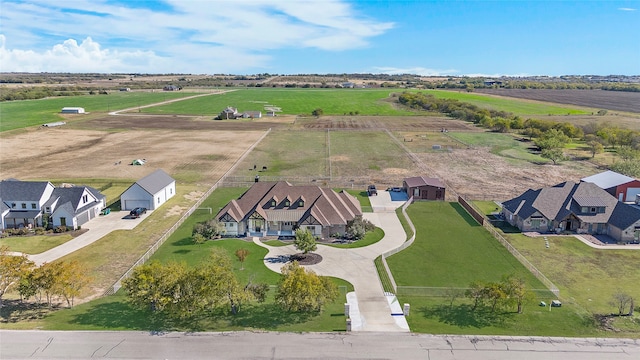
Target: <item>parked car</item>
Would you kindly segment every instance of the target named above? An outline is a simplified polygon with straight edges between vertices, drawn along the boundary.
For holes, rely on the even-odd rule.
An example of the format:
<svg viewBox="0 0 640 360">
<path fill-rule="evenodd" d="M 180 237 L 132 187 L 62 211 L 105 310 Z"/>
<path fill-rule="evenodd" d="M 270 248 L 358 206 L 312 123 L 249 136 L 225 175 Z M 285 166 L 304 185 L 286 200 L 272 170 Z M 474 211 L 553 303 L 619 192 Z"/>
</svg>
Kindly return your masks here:
<svg viewBox="0 0 640 360">
<path fill-rule="evenodd" d="M 110 214 L 111 211 L 110 208 L 103 208 L 101 211 L 100 215 L 106 215 Z"/>
<path fill-rule="evenodd" d="M 133 218 L 137 218 L 141 216 L 142 214 L 146 214 L 147 210 L 146 208 L 142 207 L 137 207 L 130 211 L 130 216 Z"/>
<path fill-rule="evenodd" d="M 375 185 L 369 185 L 367 190 L 368 196 L 371 196 L 376 195 L 377 197 L 377 190 Z"/>
</svg>

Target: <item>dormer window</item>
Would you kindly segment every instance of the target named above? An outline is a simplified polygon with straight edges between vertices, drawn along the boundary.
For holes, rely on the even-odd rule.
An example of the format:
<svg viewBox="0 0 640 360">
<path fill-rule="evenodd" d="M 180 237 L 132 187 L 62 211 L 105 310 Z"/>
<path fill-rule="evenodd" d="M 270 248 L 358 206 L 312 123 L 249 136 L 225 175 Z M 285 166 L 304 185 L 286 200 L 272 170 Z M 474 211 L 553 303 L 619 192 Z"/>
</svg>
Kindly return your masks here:
<svg viewBox="0 0 640 360">
<path fill-rule="evenodd" d="M 303 207 L 304 205 L 304 200 L 299 200 L 298 205 L 298 207 Z"/>
<path fill-rule="evenodd" d="M 16 207 L 16 203 L 12 203 L 11 206 L 14 210 Z"/>
<path fill-rule="evenodd" d="M 37 207 L 36 203 L 32 203 L 31 206 L 32 209 L 37 209 Z"/>
<path fill-rule="evenodd" d="M 270 205 L 271 207 L 275 207 L 276 205 L 276 200 L 271 200 Z"/>
<path fill-rule="evenodd" d="M 290 201 L 287 199 L 286 201 L 285 199 L 284 206 L 289 207 L 290 205 Z"/>
<path fill-rule="evenodd" d="M 27 208 L 26 203 L 22 203 L 21 205 L 22 209 L 26 209 Z"/>
</svg>

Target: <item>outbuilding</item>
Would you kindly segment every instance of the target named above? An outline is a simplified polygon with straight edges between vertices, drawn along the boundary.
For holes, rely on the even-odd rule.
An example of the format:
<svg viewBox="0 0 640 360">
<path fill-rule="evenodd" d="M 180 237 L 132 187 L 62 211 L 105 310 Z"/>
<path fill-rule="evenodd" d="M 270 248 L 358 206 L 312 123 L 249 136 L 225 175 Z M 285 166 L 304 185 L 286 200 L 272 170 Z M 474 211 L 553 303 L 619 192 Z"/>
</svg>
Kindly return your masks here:
<svg viewBox="0 0 640 360">
<path fill-rule="evenodd" d="M 128 188 L 121 196 L 121 208 L 124 210 L 131 210 L 137 207 L 143 207 L 152 210 L 156 209 L 175 195 L 175 180 L 162 169 L 159 169 L 139 180 Z"/>
<path fill-rule="evenodd" d="M 85 109 L 81 107 L 63 107 L 61 111 L 61 113 L 66 114 L 80 114 L 85 113 Z"/>
<path fill-rule="evenodd" d="M 607 171 L 600 173 L 581 179 L 581 182 L 588 182 L 593 183 L 618 199 L 618 201 L 625 202 L 634 202 L 637 195 L 640 195 L 640 180 L 612 171 Z"/>
<path fill-rule="evenodd" d="M 445 186 L 439 179 L 422 176 L 405 178 L 403 182 L 403 187 L 408 196 L 413 198 L 415 200 L 445 200 Z"/>
</svg>

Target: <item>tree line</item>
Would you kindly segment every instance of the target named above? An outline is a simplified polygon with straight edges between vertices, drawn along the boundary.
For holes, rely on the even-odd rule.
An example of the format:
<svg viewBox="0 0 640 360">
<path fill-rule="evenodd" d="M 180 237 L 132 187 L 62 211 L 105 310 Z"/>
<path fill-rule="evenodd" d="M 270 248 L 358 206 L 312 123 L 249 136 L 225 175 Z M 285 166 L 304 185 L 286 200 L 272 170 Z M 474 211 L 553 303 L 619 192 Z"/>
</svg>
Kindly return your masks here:
<svg viewBox="0 0 640 360">
<path fill-rule="evenodd" d="M 63 298 L 68 307 L 73 307 L 75 298 L 80 294 L 82 289 L 90 283 L 91 279 L 83 265 L 76 261 L 46 263 L 38 267 L 24 255 L 20 256 L 10 255 L 7 247 L 1 247 L 0 252 L 0 307 L 4 306 L 1 299 L 10 291 L 16 291 L 20 296 L 21 301 L 28 300 L 33 297 L 39 303 L 45 302 L 50 308 L 53 304 L 55 298 Z"/>
<path fill-rule="evenodd" d="M 482 108 L 475 105 L 454 99 L 438 98 L 430 94 L 415 92 L 404 92 L 398 96 L 398 102 L 413 109 L 443 113 L 450 117 L 474 123 L 497 132 L 508 132 L 514 130 L 525 136 L 535 140 L 535 144 L 540 150 L 541 156 L 552 160 L 554 164 L 565 159 L 563 149 L 574 139 L 585 143 L 593 158 L 596 154 L 604 152 L 606 146 L 617 153 L 618 159 L 609 167 L 613 170 L 631 176 L 640 176 L 640 137 L 640 131 L 620 128 L 607 122 L 593 122 L 580 127 L 568 122 L 562 122 L 540 119 L 523 119 L 513 113 Z M 597 115 L 606 116 L 607 110 L 600 110 Z"/>
</svg>

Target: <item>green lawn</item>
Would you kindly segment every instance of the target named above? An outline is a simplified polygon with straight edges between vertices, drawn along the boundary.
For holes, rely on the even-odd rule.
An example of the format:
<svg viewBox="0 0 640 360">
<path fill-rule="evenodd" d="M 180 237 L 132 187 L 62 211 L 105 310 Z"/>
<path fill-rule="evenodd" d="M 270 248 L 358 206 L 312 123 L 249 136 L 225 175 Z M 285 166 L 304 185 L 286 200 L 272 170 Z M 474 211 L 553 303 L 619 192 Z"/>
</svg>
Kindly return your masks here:
<svg viewBox="0 0 640 360">
<path fill-rule="evenodd" d="M 471 311 L 471 301 L 463 297 L 458 298 L 450 306 L 450 299 L 445 296 L 409 296 L 400 294 L 399 301 L 411 304 L 411 314 L 407 319 L 413 332 L 456 334 L 563 336 L 606 336 L 637 337 L 638 331 L 625 322 L 623 331 L 615 333 L 598 330 L 592 314 L 584 309 L 581 303 L 575 301 L 576 292 L 572 290 L 574 286 L 579 286 L 574 275 L 565 275 L 572 269 L 590 279 L 602 277 L 602 282 L 611 282 L 610 289 L 624 281 L 627 290 L 634 291 L 636 298 L 639 279 L 635 269 L 640 253 L 632 255 L 628 252 L 617 257 L 607 257 L 608 252 L 602 252 L 593 257 L 601 259 L 598 264 L 578 256 L 574 262 L 571 258 L 575 254 L 574 245 L 567 252 L 558 246 L 555 239 L 551 240 L 553 252 L 545 252 L 543 244 L 537 242 L 535 252 L 545 259 L 555 259 L 557 266 L 556 271 L 540 264 L 539 269 L 560 287 L 563 304 L 561 308 L 538 307 L 539 301 L 548 303 L 555 298 L 549 291 L 536 291 L 532 299 L 525 304 L 523 314 L 517 314 L 512 306 L 492 313 L 489 309 Z M 434 202 L 417 202 L 408 207 L 408 213 L 416 227 L 416 240 L 411 247 L 387 259 L 396 281 L 400 286 L 455 287 L 465 288 L 474 280 L 499 281 L 504 274 L 515 274 L 524 278 L 530 288 L 544 289 L 543 285 L 532 275 L 456 203 Z M 597 267 L 603 267 L 615 274 L 625 274 L 617 284 L 613 277 L 605 277 Z M 523 249 L 522 253 L 537 265 L 536 257 L 532 257 Z M 600 288 L 600 280 L 590 288 Z M 557 276 L 564 277 L 565 283 L 561 283 Z"/>
<path fill-rule="evenodd" d="M 340 244 L 333 244 L 335 243 L 327 244 L 321 244 L 324 245 L 339 248 L 356 248 L 368 246 L 377 242 L 381 240 L 385 236 L 384 231 L 380 228 L 376 227 L 374 231 L 369 232 L 361 239 L 350 243 Z"/>
<path fill-rule="evenodd" d="M 53 234 L 51 235 L 18 236 L 14 236 L 5 238 L 0 238 L 0 247 L 7 246 L 10 251 L 20 252 L 32 255 L 39 254 L 58 246 L 74 238 L 69 234 Z"/>
<path fill-rule="evenodd" d="M 537 102 L 514 99 L 495 97 L 486 95 L 454 91 L 432 90 L 424 91 L 438 98 L 454 99 L 476 105 L 483 108 L 489 108 L 497 110 L 510 112 L 520 116 L 563 115 L 571 114 L 572 115 L 590 114 L 594 111 L 591 109 L 580 109 L 572 107 L 561 106 L 549 103 Z"/>
<path fill-rule="evenodd" d="M 492 213 L 499 212 L 501 208 L 499 205 L 498 205 L 493 201 L 484 201 L 476 200 L 472 203 L 485 215 L 491 215 Z"/>
<path fill-rule="evenodd" d="M 386 259 L 399 286 L 452 287 L 466 287 L 475 280 L 488 281 L 500 281 L 503 275 L 515 274 L 524 278 L 531 289 L 544 289 L 543 285 L 520 264 L 510 253 L 467 213 L 458 203 L 438 202 L 417 202 L 409 206 L 407 212 L 416 227 L 416 240 L 409 248 Z"/>
<path fill-rule="evenodd" d="M 345 191 L 352 195 L 356 197 L 360 204 L 363 212 L 373 212 L 368 194 L 366 190 L 360 190 L 346 189 Z M 341 191 L 343 189 L 334 189 L 337 191 Z"/>
<path fill-rule="evenodd" d="M 565 301 L 575 302 L 590 312 L 599 313 L 606 313 L 617 312 L 616 308 L 609 304 L 614 293 L 620 290 L 632 296 L 637 302 L 640 297 L 640 250 L 609 250 L 593 249 L 571 236 L 549 236 L 550 249 L 546 249 L 543 238 L 532 238 L 519 234 L 508 234 L 509 241 L 559 288 L 561 296 Z"/>
<path fill-rule="evenodd" d="M 25 127 L 63 120 L 60 112 L 63 107 L 84 107 L 86 112 L 106 112 L 139 106 L 192 95 L 194 93 L 172 92 L 153 93 L 147 92 L 115 92 L 108 95 L 90 95 L 48 98 L 35 100 L 27 100 L 4 102 L 0 103 L 0 132 Z M 84 115 L 73 115 L 72 119 L 81 119 Z"/>
<path fill-rule="evenodd" d="M 243 307 L 240 314 L 233 316 L 226 311 L 218 311 L 209 317 L 188 323 L 177 323 L 144 311 L 133 309 L 126 303 L 126 298 L 121 291 L 114 295 L 102 298 L 68 309 L 58 311 L 45 318 L 40 326 L 46 329 L 69 330 L 152 330 L 157 329 L 170 330 L 219 331 L 254 329 L 281 331 L 341 331 L 345 329 L 344 305 L 346 291 L 353 291 L 353 285 L 339 279 L 332 279 L 342 289 L 341 296 L 319 314 L 309 315 L 284 313 L 273 302 L 274 288 L 270 293 L 268 301 L 263 304 L 251 304 Z M 261 282 L 276 285 L 280 276 L 266 267 L 263 262 L 267 250 L 243 239 L 224 239 L 208 241 L 203 244 L 194 244 L 191 239 L 191 231 L 195 223 L 212 218 L 208 212 L 200 211 L 188 218 L 156 252 L 149 261 L 156 260 L 164 263 L 170 261 L 183 262 L 188 265 L 194 265 L 207 260 L 211 249 L 218 246 L 227 251 L 233 262 L 234 270 L 241 282 L 246 282 L 250 279 L 254 282 Z M 213 192 L 211 196 L 203 203 L 202 207 L 212 207 L 215 213 L 231 199 L 236 198 L 247 189 L 241 188 L 220 188 Z M 234 255 L 238 248 L 245 248 L 249 250 L 249 254 L 242 265 Z"/>
<path fill-rule="evenodd" d="M 231 331 L 254 330 L 306 332 L 315 331 L 323 332 L 340 331 L 345 331 L 346 321 L 344 314 L 344 305 L 346 292 L 353 291 L 353 287 L 347 282 L 334 278 L 333 281 L 339 286 L 340 295 L 334 303 L 328 304 L 320 314 L 306 314 L 288 313 L 281 310 L 274 302 L 275 288 L 270 289 L 266 303 L 260 304 L 256 303 L 244 305 L 238 314 L 234 316 L 226 309 L 217 310 L 204 317 L 183 322 L 173 321 L 162 316 L 154 315 L 149 311 L 144 311 L 133 308 L 127 303 L 124 292 L 120 291 L 114 295 L 102 298 L 67 309 L 60 310 L 52 313 L 43 319 L 40 323 L 40 328 L 47 330 L 127 330 L 150 331 L 154 330 L 169 331 Z"/>
<path fill-rule="evenodd" d="M 281 108 L 283 114 L 310 114 L 315 108 L 321 108 L 325 115 L 342 115 L 357 112 L 361 115 L 414 115 L 414 112 L 396 109 L 389 102 L 381 101 L 387 98 L 392 90 L 384 89 L 306 89 L 257 88 L 253 89 L 241 89 L 219 95 L 203 98 L 197 98 L 175 103 L 150 108 L 142 109 L 142 112 L 158 114 L 176 114 L 217 116 L 225 107 L 230 106 L 236 107 L 240 112 L 249 111 L 264 111 L 265 104 Z"/>
</svg>

